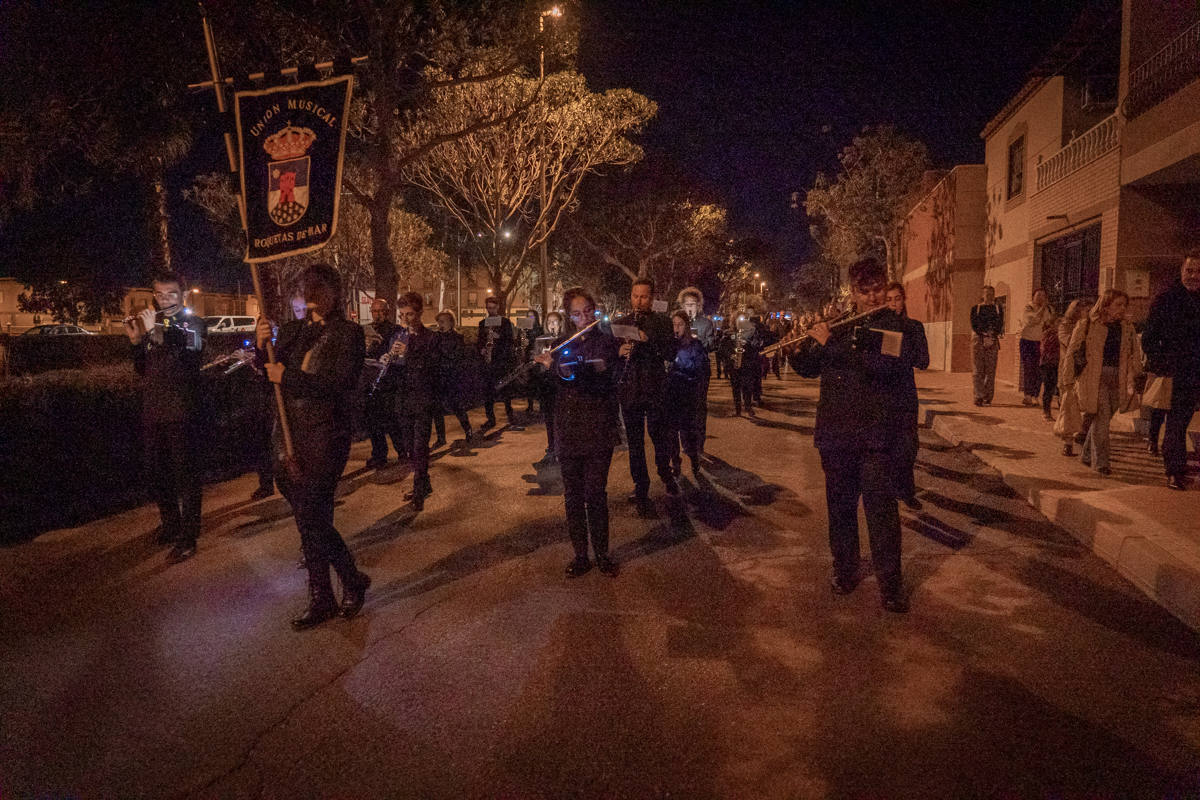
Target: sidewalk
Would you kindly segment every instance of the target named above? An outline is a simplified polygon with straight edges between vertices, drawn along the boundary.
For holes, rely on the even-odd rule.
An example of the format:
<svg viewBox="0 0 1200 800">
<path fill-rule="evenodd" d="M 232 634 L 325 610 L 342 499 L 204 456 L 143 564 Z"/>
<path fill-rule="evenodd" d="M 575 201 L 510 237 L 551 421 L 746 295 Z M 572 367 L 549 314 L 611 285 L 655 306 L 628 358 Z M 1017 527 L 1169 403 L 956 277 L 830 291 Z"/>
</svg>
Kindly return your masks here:
<svg viewBox="0 0 1200 800">
<path fill-rule="evenodd" d="M 1146 453 L 1137 412 L 1115 417 L 1112 426 L 1112 475 L 1107 478 L 1082 465 L 1077 454 L 1073 459 L 1061 455 L 1062 442 L 1053 433 L 1051 423 L 1044 421 L 1040 407 L 1023 407 L 1015 387 L 998 383 L 994 405 L 974 407 L 970 373 L 917 372 L 923 424 L 951 443 L 967 449 L 1001 474 L 1005 482 L 1050 520 L 1063 527 L 1164 608 L 1195 630 L 1200 630 L 1200 483 L 1192 470 L 1192 487 L 1186 493 L 1167 489 L 1160 459 Z M 1195 446 L 1195 422 L 1189 436 L 1189 451 Z"/>
</svg>

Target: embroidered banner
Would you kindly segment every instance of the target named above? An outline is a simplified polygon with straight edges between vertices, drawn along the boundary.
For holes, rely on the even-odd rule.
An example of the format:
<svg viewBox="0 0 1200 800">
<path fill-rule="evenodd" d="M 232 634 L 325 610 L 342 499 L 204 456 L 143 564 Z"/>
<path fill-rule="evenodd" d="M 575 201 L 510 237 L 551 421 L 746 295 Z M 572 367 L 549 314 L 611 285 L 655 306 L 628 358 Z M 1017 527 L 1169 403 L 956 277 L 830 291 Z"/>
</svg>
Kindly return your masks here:
<svg viewBox="0 0 1200 800">
<path fill-rule="evenodd" d="M 239 147 L 241 192 L 245 202 L 247 244 L 245 262 L 265 262 L 320 249 L 336 233 L 345 136 L 354 76 L 342 75 L 330 79 L 235 93 L 233 106 Z"/>
</svg>

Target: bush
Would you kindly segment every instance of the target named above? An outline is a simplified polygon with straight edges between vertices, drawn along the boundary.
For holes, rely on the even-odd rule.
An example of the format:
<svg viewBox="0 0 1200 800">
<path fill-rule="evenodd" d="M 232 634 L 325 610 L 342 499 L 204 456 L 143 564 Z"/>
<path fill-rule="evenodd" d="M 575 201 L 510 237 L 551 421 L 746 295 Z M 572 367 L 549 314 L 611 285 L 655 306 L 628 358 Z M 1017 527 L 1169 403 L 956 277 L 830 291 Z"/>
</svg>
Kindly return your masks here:
<svg viewBox="0 0 1200 800">
<path fill-rule="evenodd" d="M 77 370 L 104 365 L 130 362 L 130 346 L 128 338 L 123 334 L 48 336 L 13 336 L 0 333 L 0 350 L 7 350 L 9 375 L 29 375 L 56 370 Z M 240 348 L 252 335 L 239 333 L 215 333 L 207 338 L 205 348 L 206 361 Z"/>
<path fill-rule="evenodd" d="M 142 456 L 140 380 L 129 362 L 76 370 L 60 370 L 0 381 L 0 466 L 0 540 L 16 541 L 53 528 L 77 524 L 141 504 L 148 499 Z M 228 375 L 204 373 L 202 423 L 201 479 L 225 479 L 244 471 L 256 461 L 258 438 L 269 421 L 263 410 L 268 397 L 254 371 L 246 366 Z"/>
</svg>

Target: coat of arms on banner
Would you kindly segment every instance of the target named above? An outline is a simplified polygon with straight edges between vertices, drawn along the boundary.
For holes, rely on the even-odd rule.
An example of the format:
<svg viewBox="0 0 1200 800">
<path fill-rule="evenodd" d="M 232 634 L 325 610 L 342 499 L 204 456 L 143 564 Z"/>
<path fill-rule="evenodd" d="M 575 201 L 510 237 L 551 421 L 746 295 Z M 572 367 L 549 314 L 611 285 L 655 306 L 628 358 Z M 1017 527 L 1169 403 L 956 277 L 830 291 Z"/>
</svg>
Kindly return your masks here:
<svg viewBox="0 0 1200 800">
<path fill-rule="evenodd" d="M 268 166 L 267 206 L 270 218 L 280 227 L 286 227 L 294 224 L 304 216 L 309 204 L 309 182 L 311 159 L 306 154 L 317 138 L 312 129 L 295 127 L 289 124 L 270 136 L 263 142 L 263 148 L 272 159 Z"/>
</svg>

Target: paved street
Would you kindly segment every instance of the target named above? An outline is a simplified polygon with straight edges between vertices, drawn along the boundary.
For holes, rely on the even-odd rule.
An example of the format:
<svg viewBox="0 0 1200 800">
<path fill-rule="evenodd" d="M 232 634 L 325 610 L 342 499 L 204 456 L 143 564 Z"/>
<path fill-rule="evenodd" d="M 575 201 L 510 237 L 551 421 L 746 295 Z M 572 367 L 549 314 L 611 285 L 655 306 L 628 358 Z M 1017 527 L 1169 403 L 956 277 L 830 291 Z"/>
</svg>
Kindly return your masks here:
<svg viewBox="0 0 1200 800">
<path fill-rule="evenodd" d="M 401 499 L 409 484 L 402 469 L 365 472 L 366 442 L 355 445 L 335 520 L 375 582 L 362 617 L 296 635 L 286 622 L 305 602 L 297 534 L 283 499 L 246 502 L 256 480 L 250 475 L 205 490 L 205 530 L 196 559 L 170 568 L 149 537 L 158 517 L 153 505 L 0 551 L 0 796 L 155 797 L 835 798 L 870 797 L 1200 797 L 1200 639 L 1024 501 L 975 457 L 922 430 L 923 513 L 903 512 L 906 579 L 913 610 L 903 617 L 882 612 L 873 578 L 847 598 L 829 593 L 823 480 L 811 439 L 816 385 L 791 376 L 765 382 L 768 405 L 757 421 L 729 417 L 728 384 L 714 379 L 709 426 L 710 482 L 687 484 L 686 515 L 668 507 L 656 483 L 657 519 L 640 519 L 624 499 L 631 489 L 624 453 L 617 453 L 609 485 L 614 547 L 624 571 L 615 581 L 594 572 L 569 582 L 561 492 L 554 473 L 531 468 L 546 444 L 542 427 L 496 433 L 478 447 L 441 454 L 431 470 L 435 493 L 416 517 Z"/>
</svg>

